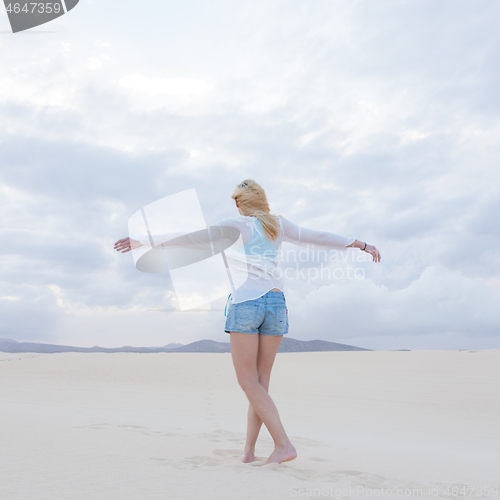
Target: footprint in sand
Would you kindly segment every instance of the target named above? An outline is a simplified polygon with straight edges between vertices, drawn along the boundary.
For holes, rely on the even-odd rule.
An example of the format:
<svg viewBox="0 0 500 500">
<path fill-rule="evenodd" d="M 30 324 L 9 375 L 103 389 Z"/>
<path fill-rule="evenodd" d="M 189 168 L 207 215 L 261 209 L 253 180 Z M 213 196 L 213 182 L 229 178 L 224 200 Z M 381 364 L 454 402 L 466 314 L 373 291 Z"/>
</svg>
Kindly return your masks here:
<svg viewBox="0 0 500 500">
<path fill-rule="evenodd" d="M 114 428 L 131 432 L 138 432 L 145 435 L 155 436 L 176 437 L 185 437 L 185 435 L 178 433 L 173 433 L 165 432 L 161 431 L 151 430 L 146 427 L 142 426 L 121 424 L 117 425 L 105 423 L 97 423 L 81 426 L 73 426 L 76 428 L 80 428 L 95 429 L 97 430 Z"/>
<path fill-rule="evenodd" d="M 332 460 L 326 458 L 320 457 L 309 457 L 309 459 L 314 461 L 321 462 L 332 462 Z"/>
</svg>

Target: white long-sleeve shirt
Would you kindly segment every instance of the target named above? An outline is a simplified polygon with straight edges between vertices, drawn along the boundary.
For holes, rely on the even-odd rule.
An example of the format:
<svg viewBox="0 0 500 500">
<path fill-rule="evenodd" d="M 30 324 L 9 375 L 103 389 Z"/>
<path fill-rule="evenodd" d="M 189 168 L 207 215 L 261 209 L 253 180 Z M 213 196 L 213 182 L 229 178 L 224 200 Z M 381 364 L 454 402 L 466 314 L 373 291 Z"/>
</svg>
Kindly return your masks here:
<svg viewBox="0 0 500 500">
<path fill-rule="evenodd" d="M 235 227 L 239 230 L 244 244 L 247 278 L 245 282 L 231 294 L 231 304 L 255 299 L 263 295 L 273 288 L 279 289 L 285 293 L 285 288 L 280 266 L 282 242 L 288 242 L 302 246 L 307 246 L 313 249 L 327 249 L 346 250 L 348 245 L 354 242 L 355 238 L 342 236 L 331 232 L 319 231 L 301 227 L 293 223 L 284 217 L 278 217 L 279 229 L 279 234 L 277 238 L 271 241 L 266 238 L 261 222 L 255 217 L 240 216 L 219 221 L 216 225 Z M 242 259 L 238 260 L 236 252 L 226 252 L 228 263 L 230 268 L 243 270 L 240 263 Z"/>
<path fill-rule="evenodd" d="M 342 236 L 331 232 L 319 231 L 300 227 L 283 217 L 278 217 L 279 227 L 279 236 L 274 240 L 267 240 L 262 225 L 258 218 L 249 216 L 237 216 L 219 221 L 213 226 L 227 226 L 236 228 L 240 231 L 242 245 L 236 245 L 224 251 L 234 286 L 231 296 L 231 303 L 237 303 L 258 298 L 274 288 L 280 289 L 285 294 L 285 288 L 280 266 L 282 242 L 290 242 L 297 245 L 309 247 L 313 249 L 327 249 L 346 250 L 348 246 L 354 242 L 355 238 Z M 161 244 L 168 245 L 168 240 L 174 238 L 180 234 L 171 233 L 167 235 L 152 235 L 155 246 Z M 129 236 L 139 241 L 146 246 L 150 246 L 150 240 L 148 235 Z"/>
</svg>

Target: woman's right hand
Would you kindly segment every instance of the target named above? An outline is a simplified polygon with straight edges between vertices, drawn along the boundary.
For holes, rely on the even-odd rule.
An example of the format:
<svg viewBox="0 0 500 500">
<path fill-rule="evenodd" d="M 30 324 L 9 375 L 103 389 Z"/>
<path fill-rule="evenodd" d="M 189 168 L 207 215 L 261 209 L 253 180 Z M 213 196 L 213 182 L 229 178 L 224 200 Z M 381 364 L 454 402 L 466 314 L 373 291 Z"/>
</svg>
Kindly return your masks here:
<svg viewBox="0 0 500 500">
<path fill-rule="evenodd" d="M 380 262 L 381 256 L 380 257 L 380 252 L 377 250 L 375 246 L 367 244 L 365 249 L 362 251 L 364 251 L 372 255 L 373 257 L 373 261 L 376 262 Z"/>
<path fill-rule="evenodd" d="M 117 241 L 114 246 L 114 249 L 118 251 L 122 250 L 122 253 L 125 253 L 133 249 L 135 249 L 141 246 L 144 246 L 138 241 L 128 237 Z"/>
</svg>

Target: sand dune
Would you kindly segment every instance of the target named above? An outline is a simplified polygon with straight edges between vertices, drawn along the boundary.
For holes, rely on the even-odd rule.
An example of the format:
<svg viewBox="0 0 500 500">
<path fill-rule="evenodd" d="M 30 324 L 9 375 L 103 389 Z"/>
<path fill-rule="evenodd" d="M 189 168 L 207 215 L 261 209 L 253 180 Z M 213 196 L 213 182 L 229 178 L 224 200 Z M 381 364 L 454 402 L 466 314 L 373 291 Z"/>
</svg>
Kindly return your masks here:
<svg viewBox="0 0 500 500">
<path fill-rule="evenodd" d="M 343 498 L 500 498 L 500 350 L 477 351 L 409 351 L 278 353 L 269 389 L 299 456 L 292 462 L 259 466 L 272 451 L 272 440 L 264 426 L 256 449 L 261 461 L 246 465 L 240 461 L 245 440 L 247 399 L 237 384 L 230 353 L 114 353 L 0 354 L 0 386 L 2 443 L 0 449 L 0 499 L 30 499 L 228 499 Z"/>
</svg>

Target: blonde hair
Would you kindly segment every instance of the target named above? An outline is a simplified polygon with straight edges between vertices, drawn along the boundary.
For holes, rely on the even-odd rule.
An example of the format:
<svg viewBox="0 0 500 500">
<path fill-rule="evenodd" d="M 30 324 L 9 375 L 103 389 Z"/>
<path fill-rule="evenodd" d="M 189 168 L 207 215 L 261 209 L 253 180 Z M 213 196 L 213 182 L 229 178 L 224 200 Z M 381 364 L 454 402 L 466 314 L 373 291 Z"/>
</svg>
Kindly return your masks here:
<svg viewBox="0 0 500 500">
<path fill-rule="evenodd" d="M 279 233 L 279 228 L 278 219 L 280 216 L 271 214 L 265 191 L 259 184 L 252 179 L 247 179 L 237 185 L 232 196 L 237 203 L 244 216 L 253 216 L 259 219 L 263 227 L 265 235 L 269 240 L 273 240 L 277 238 Z"/>
</svg>

